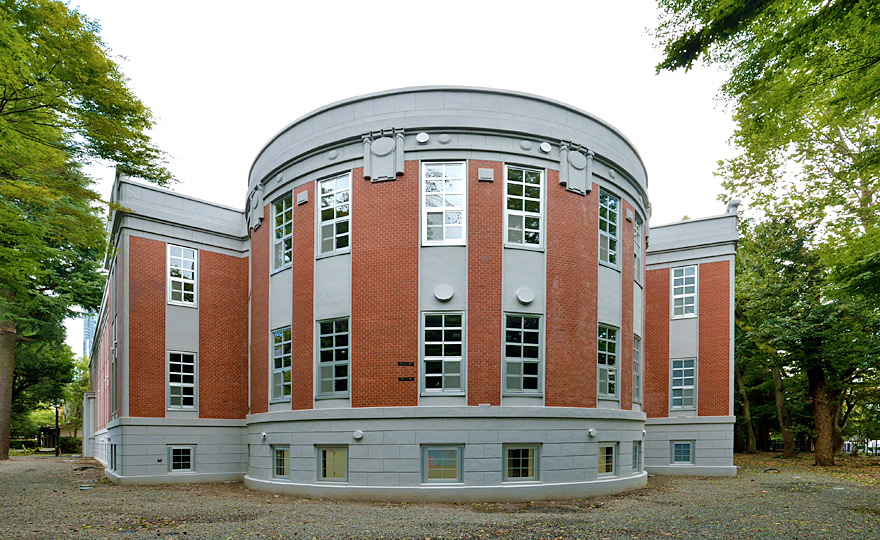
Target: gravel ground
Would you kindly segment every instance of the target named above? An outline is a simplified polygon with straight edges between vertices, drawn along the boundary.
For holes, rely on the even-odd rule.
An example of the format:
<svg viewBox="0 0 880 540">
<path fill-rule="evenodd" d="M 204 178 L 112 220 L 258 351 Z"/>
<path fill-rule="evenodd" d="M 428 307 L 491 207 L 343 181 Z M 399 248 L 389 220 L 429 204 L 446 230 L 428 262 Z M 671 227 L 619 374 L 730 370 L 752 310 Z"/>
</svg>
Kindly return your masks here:
<svg viewBox="0 0 880 540">
<path fill-rule="evenodd" d="M 720 539 L 880 539 L 880 485 L 856 482 L 801 464 L 758 461 L 744 464 L 737 479 L 652 477 L 647 488 L 617 496 L 571 501 L 518 504 L 478 504 L 444 505 L 350 503 L 300 499 L 250 491 L 240 483 L 125 487 L 106 483 L 101 470 L 74 468 L 99 465 L 92 460 L 27 456 L 0 463 L 0 539 L 124 539 L 189 538 L 234 539 L 246 537 L 283 538 L 493 539 L 498 538 L 561 539 L 578 538 L 617 539 L 681 538 Z M 769 463 L 781 472 L 763 472 Z M 79 490 L 82 484 L 91 484 L 91 490 Z"/>
</svg>

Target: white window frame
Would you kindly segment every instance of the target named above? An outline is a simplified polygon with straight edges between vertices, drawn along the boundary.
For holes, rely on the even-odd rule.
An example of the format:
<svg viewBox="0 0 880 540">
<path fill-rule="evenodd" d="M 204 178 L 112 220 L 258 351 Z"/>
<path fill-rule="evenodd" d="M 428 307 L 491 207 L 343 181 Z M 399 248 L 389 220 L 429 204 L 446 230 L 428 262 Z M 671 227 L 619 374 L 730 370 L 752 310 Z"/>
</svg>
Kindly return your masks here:
<svg viewBox="0 0 880 540">
<path fill-rule="evenodd" d="M 350 396 L 351 380 L 351 335 L 350 316 L 316 321 L 317 342 L 316 347 L 317 355 L 316 362 L 317 392 L 316 397 L 321 399 L 330 398 L 346 398 Z M 345 380 L 345 390 L 336 390 L 336 381 Z M 336 372 L 338 367 L 345 367 L 346 373 L 344 377 L 337 376 Z M 331 391 L 325 391 L 323 385 L 325 380 L 329 381 L 332 387 Z M 333 359 L 323 360 L 324 353 L 328 353 Z M 330 332 L 324 332 L 324 325 L 331 325 Z M 326 370 L 330 371 L 330 377 L 324 376 Z M 340 330 L 340 326 L 343 322 L 344 331 Z M 330 340 L 328 344 L 324 342 Z"/>
<path fill-rule="evenodd" d="M 196 472 L 196 445 L 168 445 L 167 448 L 168 472 L 173 473 L 181 473 Z M 184 450 L 189 451 L 189 468 L 175 468 L 174 454 L 176 450 Z"/>
<path fill-rule="evenodd" d="M 114 471 L 118 471 L 117 448 L 117 443 L 109 443 L 109 470 Z"/>
<path fill-rule="evenodd" d="M 465 391 L 465 381 L 466 321 L 464 312 L 454 311 L 452 312 L 423 312 L 421 320 L 422 324 L 422 346 L 421 385 L 424 395 L 450 394 L 455 395 L 462 395 Z M 441 327 L 428 327 L 428 317 L 441 317 Z M 428 363 L 434 364 L 440 362 L 441 371 L 437 373 L 428 373 Z M 447 326 L 447 317 L 459 317 L 460 328 L 453 325 Z M 437 347 L 438 345 L 443 349 L 439 355 L 428 355 L 428 347 Z M 460 337 L 459 341 L 452 339 L 446 340 L 447 332 L 454 332 L 458 330 Z M 440 341 L 429 340 L 428 331 L 441 333 Z M 429 387 L 428 378 L 434 379 L 439 377 L 441 383 L 439 387 Z M 459 381 L 457 387 L 451 385 L 447 388 L 447 380 L 453 380 L 457 374 Z M 457 344 L 459 349 L 459 355 L 447 354 L 447 347 L 451 348 L 453 353 Z"/>
<path fill-rule="evenodd" d="M 349 459 L 348 446 L 342 445 L 318 445 L 316 448 L 316 478 L 318 482 L 339 483 L 343 483 L 348 481 L 349 467 Z M 325 451 L 342 451 L 344 454 L 344 469 L 342 478 L 332 477 L 327 477 L 324 471 Z"/>
<path fill-rule="evenodd" d="M 543 249 L 545 244 L 546 228 L 545 210 L 546 206 L 546 175 L 543 169 L 514 165 L 504 165 L 504 245 L 510 247 L 533 249 Z M 525 183 L 525 173 L 539 173 L 539 197 L 526 196 L 525 189 L 527 185 L 534 185 Z M 518 170 L 523 172 L 523 194 L 510 193 L 512 184 L 520 185 L 520 182 L 510 181 L 510 170 Z M 538 219 L 538 228 L 530 227 L 529 231 L 536 231 L 538 236 L 538 242 L 526 242 L 526 220 Z M 522 229 L 511 228 L 511 217 L 519 217 L 522 221 Z M 522 201 L 523 209 L 509 209 L 510 199 Z M 537 201 L 539 206 L 538 211 L 526 210 L 527 203 Z M 521 236 L 519 241 L 511 240 L 510 233 L 518 230 Z"/>
<path fill-rule="evenodd" d="M 636 212 L 634 223 L 634 280 L 641 284 L 643 282 L 644 264 L 644 222 L 637 212 Z"/>
<path fill-rule="evenodd" d="M 693 465 L 695 462 L 695 441 L 691 440 L 687 441 L 679 440 L 670 441 L 670 464 L 675 465 Z M 683 448 L 688 447 L 688 460 L 678 460 L 677 446 L 681 446 Z"/>
<path fill-rule="evenodd" d="M 672 268 L 671 276 L 672 282 L 672 318 L 676 319 L 681 318 L 691 318 L 697 316 L 698 269 L 696 264 L 680 267 Z M 688 299 L 692 300 L 690 304 L 687 303 Z M 677 275 L 680 271 L 682 275 Z"/>
<path fill-rule="evenodd" d="M 536 482 L 540 481 L 540 456 L 541 444 L 504 444 L 502 452 L 503 460 L 503 482 Z M 510 476 L 511 464 L 511 458 L 510 451 L 518 451 L 524 450 L 531 451 L 532 471 L 532 476 Z"/>
<path fill-rule="evenodd" d="M 643 463 L 643 445 L 642 441 L 632 441 L 632 474 L 637 474 L 642 471 Z"/>
<path fill-rule="evenodd" d="M 633 367 L 632 398 L 634 402 L 641 403 L 643 398 L 643 346 L 641 337 L 634 333 L 633 348 Z"/>
<path fill-rule="evenodd" d="M 619 460 L 618 459 L 618 442 L 604 442 L 598 444 L 597 461 L 597 478 L 613 477 L 618 475 Z M 611 463 L 611 470 L 607 471 L 608 459 L 609 455 Z M 607 469 L 604 472 L 603 468 Z"/>
<path fill-rule="evenodd" d="M 275 200 L 272 204 L 273 216 L 272 225 L 272 250 L 271 252 L 273 272 L 292 267 L 293 199 L 293 193 L 287 193 L 287 194 Z"/>
<path fill-rule="evenodd" d="M 620 218 L 621 198 L 600 187 L 599 194 L 599 263 L 618 269 L 620 260 Z M 604 200 L 613 201 L 615 205 L 605 204 Z"/>
<path fill-rule="evenodd" d="M 174 305 L 190 307 L 198 307 L 198 271 L 199 267 L 198 260 L 198 249 L 172 244 L 167 244 L 166 272 L 167 290 L 167 303 Z M 191 285 L 192 300 L 185 300 L 185 295 L 189 292 L 185 290 L 187 285 Z M 180 291 L 174 291 L 174 283 L 180 283 Z M 192 269 L 186 269 L 185 262 L 192 262 Z M 180 292 L 180 299 L 173 298 L 175 292 Z M 187 271 L 191 273 L 191 278 L 186 276 Z M 180 255 L 173 254 L 179 249 Z M 177 260 L 180 264 L 172 264 Z"/>
<path fill-rule="evenodd" d="M 538 396 L 543 395 L 544 348 L 543 325 L 543 318 L 540 314 L 526 313 L 505 312 L 503 322 L 504 339 L 503 344 L 504 363 L 503 374 L 503 389 L 505 395 Z M 537 319 L 538 329 L 526 328 L 524 318 Z M 525 389 L 523 382 L 527 379 L 536 379 L 536 388 Z M 520 318 L 520 328 L 509 327 L 510 318 Z M 520 381 L 519 388 L 511 388 L 508 381 L 512 376 Z M 508 355 L 509 347 L 520 347 L 520 356 Z M 527 345 L 530 350 L 537 347 L 537 357 L 525 356 Z M 536 373 L 525 374 L 526 365 L 536 365 Z M 519 332 L 521 341 L 515 341 L 515 337 L 508 332 Z M 510 370 L 514 365 L 518 365 L 518 369 Z M 525 342 L 527 333 L 529 337 L 529 342 Z M 533 339 L 537 339 L 537 343 L 534 343 Z"/>
<path fill-rule="evenodd" d="M 351 172 L 346 172 L 317 182 L 317 193 L 318 202 L 315 206 L 317 214 L 316 240 L 317 257 L 329 256 L 351 252 L 351 211 L 352 179 Z M 329 238 L 325 238 L 325 227 L 329 227 L 332 233 Z M 345 237 L 345 246 L 338 246 L 339 240 Z M 325 240 L 331 240 L 331 247 L 326 249 Z M 345 180 L 345 187 L 340 188 L 340 180 Z M 329 212 L 333 217 L 325 217 L 325 212 Z M 341 227 L 344 231 L 340 232 Z"/>
<path fill-rule="evenodd" d="M 272 477 L 282 479 L 290 479 L 290 445 L 279 445 L 277 446 L 272 446 Z M 286 474 L 279 474 L 279 464 L 286 472 Z M 281 460 L 279 463 L 279 456 Z"/>
<path fill-rule="evenodd" d="M 198 354 L 193 352 L 169 350 L 166 354 L 166 365 L 167 405 L 168 410 L 197 410 L 198 406 Z M 192 357 L 192 365 L 193 369 L 191 374 L 186 373 L 182 368 L 180 372 L 172 372 L 172 355 L 180 355 L 180 361 L 181 367 L 184 363 L 184 356 Z M 191 389 L 192 405 L 183 405 L 183 389 Z M 180 388 L 181 392 L 179 395 L 181 404 L 177 405 L 173 404 L 174 399 L 173 388 Z M 192 383 L 182 382 L 188 375 L 192 375 Z M 179 374 L 181 381 L 173 381 L 174 376 Z"/>
<path fill-rule="evenodd" d="M 620 389 L 620 349 L 619 328 L 610 325 L 599 324 L 597 336 L 597 361 L 598 367 L 597 390 L 599 398 L 608 399 L 618 399 Z M 608 335 L 613 333 L 613 337 L 603 337 L 603 329 Z M 613 392 L 609 392 L 608 388 L 613 385 Z M 606 389 L 603 393 L 603 384 Z"/>
<path fill-rule="evenodd" d="M 292 326 L 284 326 L 270 331 L 270 340 L 272 353 L 270 356 L 270 402 L 281 402 L 290 401 L 292 393 Z M 287 394 L 283 393 L 286 386 L 290 389 Z M 276 378 L 280 378 L 280 385 L 276 384 Z M 288 332 L 288 339 L 285 339 L 284 332 Z M 281 389 L 280 395 L 275 391 L 279 388 Z M 285 382 L 285 372 L 287 377 Z"/>
<path fill-rule="evenodd" d="M 697 362 L 696 358 L 675 358 L 670 360 L 670 407 L 674 410 L 694 410 L 697 406 Z M 681 390 L 680 395 L 676 397 L 676 390 Z M 676 363 L 682 363 L 677 368 Z M 687 384 L 689 378 L 691 384 Z M 690 403 L 686 404 L 689 399 Z"/>
<path fill-rule="evenodd" d="M 440 484 L 463 483 L 463 465 L 464 445 L 422 445 L 421 449 L 422 475 L 422 483 L 431 484 Z M 430 478 L 429 462 L 431 458 L 429 454 L 433 451 L 454 451 L 455 455 L 454 459 L 456 464 L 456 475 L 455 479 L 441 478 Z"/>
<path fill-rule="evenodd" d="M 450 245 L 466 245 L 467 235 L 468 161 L 422 161 L 421 165 L 420 178 L 420 193 L 422 236 L 422 245 L 427 246 Z M 428 167 L 442 166 L 443 174 L 438 180 L 430 180 L 442 182 L 443 191 L 427 191 L 429 181 L 426 175 Z M 443 233 L 443 239 L 428 239 L 429 223 L 428 214 L 442 214 L 442 222 L 439 226 Z M 446 166 L 461 166 L 462 175 L 459 179 L 453 175 L 446 177 Z M 447 181 L 461 181 L 461 192 L 453 190 L 446 193 Z M 447 229 L 461 226 L 461 238 L 448 238 Z M 434 199 L 439 196 L 442 206 L 428 206 L 428 196 Z M 461 205 L 447 204 L 454 201 L 454 198 L 461 196 Z M 460 213 L 460 223 L 454 223 L 454 213 Z M 439 227 L 433 223 L 432 228 Z"/>
</svg>

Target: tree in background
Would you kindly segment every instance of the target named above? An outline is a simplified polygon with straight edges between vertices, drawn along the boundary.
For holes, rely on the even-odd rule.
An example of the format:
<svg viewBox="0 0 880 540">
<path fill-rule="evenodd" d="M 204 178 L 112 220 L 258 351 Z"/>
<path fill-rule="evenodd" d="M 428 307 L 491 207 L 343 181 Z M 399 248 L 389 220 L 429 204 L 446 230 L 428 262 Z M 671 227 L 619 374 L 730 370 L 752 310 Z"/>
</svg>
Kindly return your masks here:
<svg viewBox="0 0 880 540">
<path fill-rule="evenodd" d="M 99 35 L 99 25 L 60 2 L 47 0 L 0 0 L 0 197 L 0 459 L 8 459 L 10 424 L 15 358 L 23 339 L 58 343 L 63 337 L 62 321 L 73 314 L 74 305 L 95 311 L 100 301 L 104 281 L 99 263 L 105 244 L 103 225 L 97 206 L 99 198 L 80 168 L 92 158 L 114 162 L 121 173 L 165 184 L 171 180 L 162 152 L 153 145 L 147 132 L 154 124 L 150 111 L 129 91 L 124 76 Z"/>
<path fill-rule="evenodd" d="M 63 407 L 65 424 L 74 424 L 74 437 L 77 437 L 77 430 L 81 429 L 83 425 L 83 406 L 84 394 L 90 390 L 90 384 L 89 361 L 88 357 L 80 357 L 74 361 L 74 368 L 73 379 L 64 389 Z"/>
</svg>

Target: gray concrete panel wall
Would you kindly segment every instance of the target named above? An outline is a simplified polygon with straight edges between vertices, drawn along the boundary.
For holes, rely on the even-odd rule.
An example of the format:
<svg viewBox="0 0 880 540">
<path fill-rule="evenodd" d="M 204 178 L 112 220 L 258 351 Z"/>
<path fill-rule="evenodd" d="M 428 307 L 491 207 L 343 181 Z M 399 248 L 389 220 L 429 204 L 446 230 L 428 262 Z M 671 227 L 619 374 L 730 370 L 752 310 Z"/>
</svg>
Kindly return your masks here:
<svg viewBox="0 0 880 540">
<path fill-rule="evenodd" d="M 696 358 L 698 354 L 698 318 L 694 317 L 689 318 L 673 319 L 670 320 L 669 338 L 670 348 L 670 358 Z"/>
<path fill-rule="evenodd" d="M 651 474 L 714 476 L 735 476 L 737 469 L 733 464 L 733 433 L 734 417 L 680 417 L 651 419 L 646 420 L 645 461 L 645 469 Z M 693 462 L 689 464 L 674 464 L 672 458 L 672 442 L 693 442 Z"/>
<path fill-rule="evenodd" d="M 644 289 L 637 282 L 633 282 L 633 332 L 644 339 Z"/>
<path fill-rule="evenodd" d="M 349 316 L 351 312 L 351 253 L 346 253 L 329 257 L 318 258 L 315 262 L 314 287 L 314 316 L 316 320 Z"/>
<path fill-rule="evenodd" d="M 184 352 L 193 352 L 198 353 L 199 337 L 199 307 L 189 307 L 170 304 L 166 304 L 165 329 L 165 349 Z"/>
<path fill-rule="evenodd" d="M 274 273 L 269 276 L 269 324 L 270 330 L 291 325 L 292 317 L 292 269 L 288 268 Z"/>
<path fill-rule="evenodd" d="M 600 323 L 608 324 L 620 328 L 622 319 L 622 294 L 621 273 L 618 269 L 610 268 L 607 266 L 599 264 L 598 269 L 598 319 Z"/>
<path fill-rule="evenodd" d="M 467 246 L 429 246 L 420 248 L 419 257 L 419 288 L 420 310 L 425 311 L 445 311 L 452 310 L 465 311 L 467 307 Z M 435 291 L 439 285 L 447 285 L 452 287 L 453 295 L 448 301 L 439 301 L 435 295 Z"/>
<path fill-rule="evenodd" d="M 546 309 L 546 259 L 543 251 L 527 249 L 504 248 L 502 266 L 503 270 L 502 287 L 502 309 L 506 312 L 516 312 L 544 314 Z M 534 296 L 534 300 L 526 305 L 517 299 L 517 291 L 524 288 L 532 289 Z"/>
</svg>

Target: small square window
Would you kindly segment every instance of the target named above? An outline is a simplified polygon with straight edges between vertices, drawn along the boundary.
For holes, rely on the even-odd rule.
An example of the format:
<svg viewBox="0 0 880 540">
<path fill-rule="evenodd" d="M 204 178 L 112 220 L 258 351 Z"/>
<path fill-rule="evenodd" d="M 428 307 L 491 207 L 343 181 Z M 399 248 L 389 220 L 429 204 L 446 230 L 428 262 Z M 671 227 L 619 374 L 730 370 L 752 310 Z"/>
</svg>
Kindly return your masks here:
<svg viewBox="0 0 880 540">
<path fill-rule="evenodd" d="M 423 446 L 422 451 L 423 473 L 423 482 L 428 483 L 462 483 L 462 461 L 463 447 L 459 446 Z"/>
<path fill-rule="evenodd" d="M 598 448 L 598 477 L 616 476 L 616 465 L 617 443 L 601 443 Z"/>
<path fill-rule="evenodd" d="M 318 480 L 330 482 L 347 482 L 347 447 L 343 446 L 335 446 L 333 447 L 318 447 Z"/>
<path fill-rule="evenodd" d="M 275 446 L 273 449 L 273 476 L 277 478 L 289 479 L 290 475 L 290 450 L 289 446 Z"/>
<path fill-rule="evenodd" d="M 671 441 L 671 460 L 672 464 L 694 464 L 694 441 Z"/>
<path fill-rule="evenodd" d="M 195 470 L 195 448 L 192 446 L 168 446 L 168 455 L 169 467 L 171 472 L 191 472 Z"/>
<path fill-rule="evenodd" d="M 504 448 L 504 481 L 537 481 L 539 477 L 539 445 L 506 445 Z"/>
</svg>

